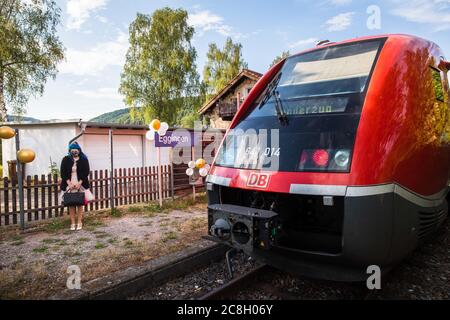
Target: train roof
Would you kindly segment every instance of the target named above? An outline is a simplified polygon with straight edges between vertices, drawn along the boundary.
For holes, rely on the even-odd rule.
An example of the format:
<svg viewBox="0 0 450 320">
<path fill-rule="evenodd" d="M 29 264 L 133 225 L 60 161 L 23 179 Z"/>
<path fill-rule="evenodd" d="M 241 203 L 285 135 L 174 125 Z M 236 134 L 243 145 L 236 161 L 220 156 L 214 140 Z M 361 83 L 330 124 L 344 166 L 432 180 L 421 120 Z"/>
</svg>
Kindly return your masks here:
<svg viewBox="0 0 450 320">
<path fill-rule="evenodd" d="M 426 42 L 434 45 L 439 48 L 439 46 L 433 42 L 423 38 L 417 36 L 405 34 L 385 34 L 381 35 L 378 35 L 358 37 L 341 41 L 335 42 L 326 42 L 325 44 L 314 46 L 316 47 L 310 48 L 292 55 L 291 57 L 318 50 L 328 47 L 349 43 L 369 40 L 380 39 L 388 39 L 386 38 L 393 39 L 402 40 L 410 38 L 410 39 L 414 39 Z"/>
</svg>

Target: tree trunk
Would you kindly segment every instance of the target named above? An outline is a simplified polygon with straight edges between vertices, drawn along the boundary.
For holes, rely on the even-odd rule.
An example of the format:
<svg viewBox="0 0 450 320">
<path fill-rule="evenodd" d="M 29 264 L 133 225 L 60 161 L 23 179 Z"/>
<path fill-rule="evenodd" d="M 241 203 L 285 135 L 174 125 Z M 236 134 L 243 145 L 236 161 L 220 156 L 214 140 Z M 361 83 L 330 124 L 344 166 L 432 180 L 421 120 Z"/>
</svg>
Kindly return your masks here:
<svg viewBox="0 0 450 320">
<path fill-rule="evenodd" d="M 7 114 L 6 103 L 4 93 L 4 78 L 3 74 L 0 74 L 0 122 L 6 122 L 7 120 Z"/>
</svg>

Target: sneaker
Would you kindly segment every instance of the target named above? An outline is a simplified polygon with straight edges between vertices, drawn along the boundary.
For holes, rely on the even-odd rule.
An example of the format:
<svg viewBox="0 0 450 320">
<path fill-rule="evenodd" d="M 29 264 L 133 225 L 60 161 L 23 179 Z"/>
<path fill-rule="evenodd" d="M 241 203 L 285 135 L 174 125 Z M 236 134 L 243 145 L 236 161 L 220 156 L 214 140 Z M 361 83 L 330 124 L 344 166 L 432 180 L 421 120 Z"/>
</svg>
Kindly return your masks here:
<svg viewBox="0 0 450 320">
<path fill-rule="evenodd" d="M 77 230 L 82 230 L 82 223 L 81 223 L 77 225 Z"/>
<path fill-rule="evenodd" d="M 76 231 L 76 225 L 74 224 L 72 224 L 70 230 L 72 231 Z"/>
</svg>

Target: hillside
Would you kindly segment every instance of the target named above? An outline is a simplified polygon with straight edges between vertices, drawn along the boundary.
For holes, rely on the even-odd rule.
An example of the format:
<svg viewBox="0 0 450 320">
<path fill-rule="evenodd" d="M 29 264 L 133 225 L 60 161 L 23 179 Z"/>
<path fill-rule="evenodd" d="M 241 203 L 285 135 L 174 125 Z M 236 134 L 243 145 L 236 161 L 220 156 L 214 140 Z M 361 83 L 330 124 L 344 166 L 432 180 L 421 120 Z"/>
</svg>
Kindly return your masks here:
<svg viewBox="0 0 450 320">
<path fill-rule="evenodd" d="M 127 109 L 122 109 L 107 113 L 101 115 L 90 120 L 92 122 L 105 123 L 126 124 L 139 124 L 141 123 L 133 122 L 131 119 L 130 115 L 130 111 L 127 107 Z"/>
<path fill-rule="evenodd" d="M 7 122 L 29 122 L 36 123 L 40 122 L 40 120 L 35 118 L 23 116 L 21 116 L 7 115 Z"/>
</svg>

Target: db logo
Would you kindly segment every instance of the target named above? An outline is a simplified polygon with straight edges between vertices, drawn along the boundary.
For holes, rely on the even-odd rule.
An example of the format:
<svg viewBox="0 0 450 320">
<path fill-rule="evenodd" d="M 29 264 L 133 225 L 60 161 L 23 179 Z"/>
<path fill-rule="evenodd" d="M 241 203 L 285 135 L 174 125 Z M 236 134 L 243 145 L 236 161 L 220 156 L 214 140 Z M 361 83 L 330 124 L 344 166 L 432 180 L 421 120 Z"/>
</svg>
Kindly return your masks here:
<svg viewBox="0 0 450 320">
<path fill-rule="evenodd" d="M 252 173 L 249 177 L 247 182 L 247 186 L 250 187 L 260 188 L 264 189 L 267 188 L 269 182 L 270 176 L 271 175 L 265 174 Z"/>
</svg>

